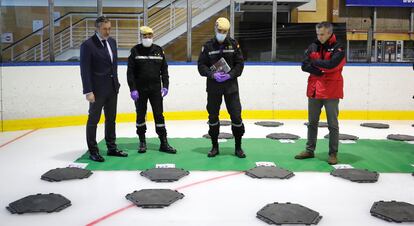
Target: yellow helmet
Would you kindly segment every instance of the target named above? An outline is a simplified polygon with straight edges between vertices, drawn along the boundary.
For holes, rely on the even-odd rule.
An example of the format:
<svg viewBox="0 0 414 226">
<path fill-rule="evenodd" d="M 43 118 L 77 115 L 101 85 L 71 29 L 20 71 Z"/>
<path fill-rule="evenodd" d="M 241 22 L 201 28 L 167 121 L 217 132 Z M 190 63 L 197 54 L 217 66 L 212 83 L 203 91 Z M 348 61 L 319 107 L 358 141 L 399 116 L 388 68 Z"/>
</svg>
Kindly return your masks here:
<svg viewBox="0 0 414 226">
<path fill-rule="evenodd" d="M 216 22 L 215 27 L 216 25 L 217 29 L 228 31 L 230 27 L 230 23 L 228 19 L 224 17 L 221 17 L 217 19 Z"/>
<path fill-rule="evenodd" d="M 149 34 L 153 34 L 153 32 L 152 28 L 151 28 L 147 26 L 141 26 L 140 29 L 140 33 L 143 35 Z"/>
</svg>

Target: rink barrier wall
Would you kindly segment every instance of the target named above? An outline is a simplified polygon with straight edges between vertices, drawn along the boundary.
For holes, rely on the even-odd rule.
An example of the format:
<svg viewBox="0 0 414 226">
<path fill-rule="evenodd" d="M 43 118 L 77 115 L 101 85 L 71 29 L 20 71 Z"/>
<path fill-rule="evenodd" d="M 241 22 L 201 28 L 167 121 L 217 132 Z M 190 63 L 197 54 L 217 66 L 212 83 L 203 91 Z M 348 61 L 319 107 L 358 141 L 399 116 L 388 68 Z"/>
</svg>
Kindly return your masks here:
<svg viewBox="0 0 414 226">
<path fill-rule="evenodd" d="M 4 63 L 1 68 L 2 88 L 2 130 L 7 131 L 77 125 L 85 125 L 87 116 L 88 105 L 81 92 L 82 88 L 80 79 L 78 62 L 61 62 L 57 63 Z M 340 104 L 340 119 L 371 120 L 414 120 L 414 101 L 412 97 L 414 93 L 414 75 L 412 64 L 347 64 L 343 72 L 345 83 L 345 97 Z M 307 74 L 302 72 L 298 63 L 251 63 L 247 62 L 243 75 L 239 78 L 240 94 L 243 110 L 243 119 L 307 119 L 307 100 L 305 94 L 306 90 Z M 170 80 L 170 92 L 164 101 L 165 116 L 167 120 L 207 120 L 207 114 L 205 108 L 206 102 L 205 79 L 198 75 L 196 63 L 169 62 Z M 118 99 L 118 109 L 117 122 L 135 122 L 135 111 L 133 103 L 129 97 L 129 91 L 126 81 L 126 63 L 120 63 L 118 75 L 120 79 L 121 87 Z M 223 102 L 220 115 L 224 118 L 229 118 Z M 152 116 L 150 106 L 147 119 L 152 121 Z"/>
<path fill-rule="evenodd" d="M 10 131 L 23 130 L 58 127 L 86 125 L 87 115 L 82 115 L 78 116 L 66 116 L 42 118 L 11 120 L 3 120 L 3 131 Z M 363 119 L 374 120 L 414 120 L 414 111 L 372 111 L 368 112 L 356 111 L 341 111 L 340 114 L 339 119 L 344 120 L 359 120 Z M 242 114 L 244 119 L 277 120 L 302 119 L 307 121 L 307 111 L 303 110 L 281 111 L 262 111 L 246 110 Z M 194 111 L 192 112 L 165 112 L 164 115 L 168 125 L 168 120 L 205 120 L 207 121 L 208 115 L 206 111 Z M 117 115 L 117 123 L 130 122 L 135 122 L 135 113 L 121 113 Z M 220 119 L 230 119 L 228 113 L 223 109 L 220 113 Z M 153 121 L 153 116 L 150 114 L 147 115 L 147 121 Z M 326 120 L 325 112 L 323 112 L 321 116 L 321 120 Z M 99 123 L 101 124 L 105 121 L 104 116 L 102 116 Z"/>
</svg>

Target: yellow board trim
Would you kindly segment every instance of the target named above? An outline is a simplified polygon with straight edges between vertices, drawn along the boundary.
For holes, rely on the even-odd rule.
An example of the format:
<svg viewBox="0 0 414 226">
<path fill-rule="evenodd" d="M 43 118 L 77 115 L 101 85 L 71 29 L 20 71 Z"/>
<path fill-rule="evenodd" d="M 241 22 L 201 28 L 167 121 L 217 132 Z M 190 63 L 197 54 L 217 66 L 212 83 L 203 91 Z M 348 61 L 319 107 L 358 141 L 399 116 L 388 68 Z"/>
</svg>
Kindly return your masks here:
<svg viewBox="0 0 414 226">
<path fill-rule="evenodd" d="M 3 131 L 10 131 L 34 129 L 60 127 L 86 125 L 87 118 L 86 114 L 81 116 L 66 116 L 42 118 L 23 119 L 13 120 L 3 120 L 2 124 Z M 345 110 L 340 112 L 339 119 L 346 120 L 414 120 L 414 111 L 357 111 Z M 243 119 L 303 119 L 307 120 L 307 110 L 243 110 Z M 167 120 L 207 120 L 208 116 L 207 111 L 187 111 L 185 112 L 165 112 L 164 115 Z M 135 113 L 121 113 L 117 115 L 117 122 L 135 122 Z M 221 111 L 220 115 L 222 119 L 230 119 L 229 114 L 225 111 Z M 153 121 L 153 117 L 151 113 L 147 113 L 147 121 Z M 326 114 L 322 112 L 321 119 L 326 119 Z M 101 123 L 105 120 L 102 116 L 100 123 Z"/>
</svg>

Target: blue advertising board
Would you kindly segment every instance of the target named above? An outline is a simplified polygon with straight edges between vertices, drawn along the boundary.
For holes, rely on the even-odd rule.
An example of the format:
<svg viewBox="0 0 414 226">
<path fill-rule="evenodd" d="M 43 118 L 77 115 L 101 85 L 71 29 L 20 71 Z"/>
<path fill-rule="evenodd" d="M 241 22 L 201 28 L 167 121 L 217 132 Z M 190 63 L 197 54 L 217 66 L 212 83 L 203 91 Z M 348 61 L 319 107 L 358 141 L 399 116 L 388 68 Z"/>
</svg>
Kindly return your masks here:
<svg viewBox="0 0 414 226">
<path fill-rule="evenodd" d="M 379 7 L 414 7 L 414 0 L 346 0 L 346 6 L 360 6 Z"/>
</svg>

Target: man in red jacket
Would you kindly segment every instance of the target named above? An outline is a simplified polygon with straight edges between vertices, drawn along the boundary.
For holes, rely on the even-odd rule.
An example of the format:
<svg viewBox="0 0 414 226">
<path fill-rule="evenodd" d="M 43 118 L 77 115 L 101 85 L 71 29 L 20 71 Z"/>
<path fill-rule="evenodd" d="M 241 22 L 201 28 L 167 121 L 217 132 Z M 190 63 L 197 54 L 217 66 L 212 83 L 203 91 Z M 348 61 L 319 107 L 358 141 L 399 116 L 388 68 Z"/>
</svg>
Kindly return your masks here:
<svg viewBox="0 0 414 226">
<path fill-rule="evenodd" d="M 305 59 L 302 64 L 302 70 L 311 74 L 308 79 L 307 93 L 308 101 L 308 129 L 306 150 L 295 156 L 295 159 L 303 159 L 314 158 L 314 153 L 316 146 L 318 129 L 318 125 L 322 107 L 324 106 L 327 117 L 329 133 L 329 154 L 328 163 L 332 165 L 338 162 L 337 158 L 339 134 L 338 118 L 339 112 L 339 99 L 343 99 L 343 83 L 342 70 L 345 63 L 345 54 L 343 46 L 336 41 L 336 37 L 333 33 L 333 27 L 331 23 L 327 22 L 322 22 L 316 25 L 317 40 L 309 46 L 305 53 Z"/>
</svg>

